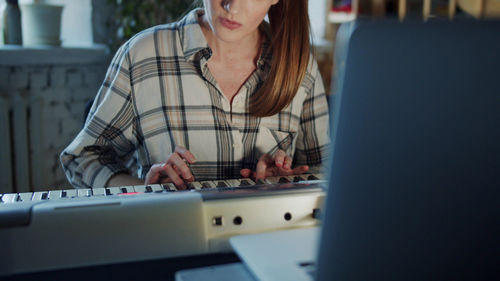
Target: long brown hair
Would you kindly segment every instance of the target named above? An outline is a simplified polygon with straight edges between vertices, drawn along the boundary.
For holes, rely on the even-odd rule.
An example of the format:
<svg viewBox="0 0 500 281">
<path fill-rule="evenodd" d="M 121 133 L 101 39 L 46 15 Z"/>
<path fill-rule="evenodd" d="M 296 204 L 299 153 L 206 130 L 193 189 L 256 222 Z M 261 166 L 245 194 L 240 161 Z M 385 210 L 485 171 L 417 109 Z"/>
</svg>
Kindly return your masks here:
<svg viewBox="0 0 500 281">
<path fill-rule="evenodd" d="M 309 61 L 310 49 L 310 38 L 308 8 L 307 0 L 281 0 L 271 7 L 268 13 L 270 24 L 272 40 L 271 42 L 272 52 L 272 59 L 270 71 L 262 86 L 256 93 L 251 96 L 249 107 L 250 115 L 263 117 L 274 115 L 290 104 L 299 88 L 305 75 Z"/>
</svg>

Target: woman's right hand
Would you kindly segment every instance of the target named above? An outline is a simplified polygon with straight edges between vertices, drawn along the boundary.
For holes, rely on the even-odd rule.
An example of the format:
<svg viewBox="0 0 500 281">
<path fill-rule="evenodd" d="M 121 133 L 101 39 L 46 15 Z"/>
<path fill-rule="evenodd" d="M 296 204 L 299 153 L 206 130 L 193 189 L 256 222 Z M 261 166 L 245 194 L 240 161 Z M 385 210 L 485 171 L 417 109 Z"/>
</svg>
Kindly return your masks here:
<svg viewBox="0 0 500 281">
<path fill-rule="evenodd" d="M 148 172 L 145 179 L 145 185 L 151 184 L 174 183 L 178 189 L 186 189 L 186 182 L 194 182 L 194 178 L 188 165 L 196 163 L 196 159 L 193 154 L 182 146 L 176 146 L 175 151 L 168 157 L 166 162 L 161 164 L 154 164 Z"/>
</svg>

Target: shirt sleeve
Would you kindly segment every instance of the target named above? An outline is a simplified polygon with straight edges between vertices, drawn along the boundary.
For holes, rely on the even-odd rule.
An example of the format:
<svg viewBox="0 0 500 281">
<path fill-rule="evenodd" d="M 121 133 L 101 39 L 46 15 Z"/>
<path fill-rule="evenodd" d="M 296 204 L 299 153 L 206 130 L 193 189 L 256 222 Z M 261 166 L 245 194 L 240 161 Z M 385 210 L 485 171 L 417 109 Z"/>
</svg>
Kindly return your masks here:
<svg viewBox="0 0 500 281">
<path fill-rule="evenodd" d="M 60 158 L 65 174 L 72 185 L 76 188 L 89 188 L 104 187 L 110 178 L 117 173 L 129 173 L 124 161 L 129 157 L 136 147 L 135 128 L 135 120 L 132 102 L 128 51 L 127 45 L 123 45 L 117 52 L 108 69 L 103 83 L 97 94 L 84 126 L 77 136 L 61 154 Z"/>
<path fill-rule="evenodd" d="M 301 114 L 294 159 L 295 166 L 304 165 L 310 165 L 310 173 L 317 173 L 321 172 L 322 164 L 326 163 L 328 149 L 330 140 L 329 119 L 329 109 L 326 95 L 321 75 L 318 68 L 317 63 L 313 61 L 312 66 L 312 70 L 310 74 L 312 79 L 312 85 L 311 90 L 304 101 Z"/>
</svg>

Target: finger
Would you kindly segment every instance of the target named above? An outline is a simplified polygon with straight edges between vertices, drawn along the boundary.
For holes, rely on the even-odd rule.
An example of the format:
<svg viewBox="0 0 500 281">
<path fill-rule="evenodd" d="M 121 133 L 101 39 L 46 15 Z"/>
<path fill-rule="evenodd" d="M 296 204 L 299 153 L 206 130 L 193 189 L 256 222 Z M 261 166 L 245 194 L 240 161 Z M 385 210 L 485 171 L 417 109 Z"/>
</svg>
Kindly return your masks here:
<svg viewBox="0 0 500 281">
<path fill-rule="evenodd" d="M 188 163 L 193 164 L 196 162 L 196 158 L 194 156 L 190 151 L 185 148 L 181 146 L 176 146 L 175 151 L 176 152 L 184 159 L 188 162 Z"/>
<path fill-rule="evenodd" d="M 171 181 L 175 184 L 177 188 L 181 189 L 185 189 L 186 187 L 184 182 L 174 169 L 171 164 L 165 164 L 165 170 L 167 174 Z M 185 188 L 182 188 L 183 187 Z"/>
<path fill-rule="evenodd" d="M 267 168 L 269 165 L 269 163 L 273 164 L 273 160 L 269 154 L 265 154 L 261 156 L 257 164 L 256 169 L 256 174 L 255 179 L 264 179 L 266 176 L 266 172 Z"/>
<path fill-rule="evenodd" d="M 282 167 L 284 163 L 286 157 L 286 153 L 283 150 L 279 149 L 279 151 L 278 149 L 274 155 L 274 165 L 278 167 Z"/>
<path fill-rule="evenodd" d="M 299 166 L 295 168 L 292 170 L 292 174 L 297 175 L 305 173 L 309 170 L 309 166 L 305 165 L 301 166 Z"/>
<path fill-rule="evenodd" d="M 193 176 L 190 169 L 186 163 L 181 157 L 178 153 L 172 153 L 167 162 L 169 164 L 170 164 L 175 167 L 177 172 L 181 175 L 183 179 L 188 180 L 194 180 Z"/>
<path fill-rule="evenodd" d="M 252 172 L 250 169 L 245 168 L 240 170 L 240 175 L 244 178 L 249 178 Z"/>
<path fill-rule="evenodd" d="M 161 179 L 161 177 L 163 169 L 163 165 L 157 164 L 156 164 L 151 167 L 146 176 L 145 182 L 146 186 L 148 184 L 153 184 L 158 183 Z"/>
<path fill-rule="evenodd" d="M 291 169 L 292 165 L 292 163 L 293 159 L 289 156 L 287 155 L 285 158 L 283 166 L 284 169 Z"/>
</svg>

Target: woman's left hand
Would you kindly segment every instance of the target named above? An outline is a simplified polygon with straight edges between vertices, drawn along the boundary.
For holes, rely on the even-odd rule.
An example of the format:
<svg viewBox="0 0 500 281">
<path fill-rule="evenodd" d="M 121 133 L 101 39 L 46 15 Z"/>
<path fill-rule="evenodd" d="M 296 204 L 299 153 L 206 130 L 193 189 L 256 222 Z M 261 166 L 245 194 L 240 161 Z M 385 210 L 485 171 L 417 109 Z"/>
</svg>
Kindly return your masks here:
<svg viewBox="0 0 500 281">
<path fill-rule="evenodd" d="M 282 176 L 303 174 L 309 170 L 309 166 L 305 165 L 296 167 L 292 169 L 292 158 L 284 152 L 285 151 L 278 149 L 274 155 L 266 154 L 262 155 L 259 160 L 257 164 L 256 171 L 252 173 L 251 169 L 242 169 L 240 172 L 241 176 L 246 178 L 248 177 L 252 177 L 256 180 L 263 179 L 267 177 L 274 176 Z"/>
</svg>

